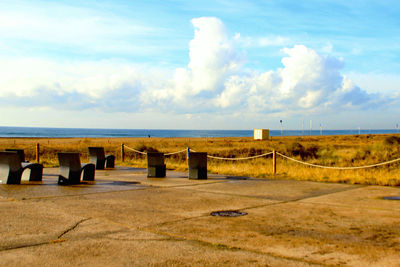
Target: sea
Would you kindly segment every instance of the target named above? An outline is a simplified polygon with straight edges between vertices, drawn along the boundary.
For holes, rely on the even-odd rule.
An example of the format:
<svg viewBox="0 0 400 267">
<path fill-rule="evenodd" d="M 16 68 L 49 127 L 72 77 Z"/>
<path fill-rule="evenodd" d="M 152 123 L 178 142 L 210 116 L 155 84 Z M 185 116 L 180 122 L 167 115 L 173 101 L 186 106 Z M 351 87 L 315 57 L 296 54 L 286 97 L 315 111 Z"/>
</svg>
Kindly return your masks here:
<svg viewBox="0 0 400 267">
<path fill-rule="evenodd" d="M 56 128 L 34 127 L 10 127 L 0 126 L 0 137 L 17 138 L 27 137 L 44 138 L 61 138 L 84 137 L 92 138 L 95 137 L 115 138 L 122 137 L 188 137 L 186 138 L 195 137 L 249 137 L 253 136 L 253 129 L 245 130 L 187 130 L 155 129 L 106 129 L 84 128 Z M 270 130 L 270 136 L 304 136 L 337 135 L 382 134 L 392 134 L 399 133 L 399 129 L 349 129 L 345 130 L 304 130 Z"/>
</svg>

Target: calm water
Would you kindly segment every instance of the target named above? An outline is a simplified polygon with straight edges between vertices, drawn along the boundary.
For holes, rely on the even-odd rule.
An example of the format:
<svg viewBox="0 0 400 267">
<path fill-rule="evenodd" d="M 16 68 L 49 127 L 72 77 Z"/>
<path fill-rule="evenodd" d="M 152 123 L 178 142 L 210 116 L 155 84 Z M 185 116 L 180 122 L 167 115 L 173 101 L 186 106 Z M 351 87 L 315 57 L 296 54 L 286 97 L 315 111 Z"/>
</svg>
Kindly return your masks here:
<svg viewBox="0 0 400 267">
<path fill-rule="evenodd" d="M 253 130 L 171 130 L 160 130 L 132 129 L 95 129 L 73 128 L 47 128 L 25 127 L 0 127 L 0 137 L 51 137 L 55 138 L 72 137 L 148 137 L 149 135 L 152 137 L 249 137 L 253 136 Z M 353 130 L 323 130 L 321 135 L 355 135 L 360 133 L 358 129 Z M 398 130 L 394 129 L 378 129 L 370 130 L 361 130 L 360 134 L 383 134 L 398 133 Z M 302 131 L 300 130 L 283 130 L 283 136 L 302 136 Z M 281 136 L 281 130 L 270 130 L 270 136 Z M 320 130 L 314 130 L 311 134 L 317 136 L 321 134 Z M 304 135 L 310 135 L 310 130 L 304 132 Z"/>
</svg>

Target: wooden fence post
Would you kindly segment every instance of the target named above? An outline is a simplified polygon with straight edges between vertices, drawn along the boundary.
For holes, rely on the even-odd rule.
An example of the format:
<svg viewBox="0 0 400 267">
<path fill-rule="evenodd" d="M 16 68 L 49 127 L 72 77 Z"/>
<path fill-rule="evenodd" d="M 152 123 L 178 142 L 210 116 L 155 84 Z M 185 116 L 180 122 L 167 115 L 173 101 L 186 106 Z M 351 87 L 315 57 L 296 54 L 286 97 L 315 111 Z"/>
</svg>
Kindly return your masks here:
<svg viewBox="0 0 400 267">
<path fill-rule="evenodd" d="M 273 150 L 273 173 L 275 176 L 276 172 L 276 150 Z"/>
<path fill-rule="evenodd" d="M 122 143 L 121 148 L 121 159 L 123 163 L 125 159 L 124 148 L 124 143 Z"/>
<path fill-rule="evenodd" d="M 39 143 L 37 143 L 36 148 L 36 162 L 39 163 L 40 163 L 40 147 Z"/>
</svg>

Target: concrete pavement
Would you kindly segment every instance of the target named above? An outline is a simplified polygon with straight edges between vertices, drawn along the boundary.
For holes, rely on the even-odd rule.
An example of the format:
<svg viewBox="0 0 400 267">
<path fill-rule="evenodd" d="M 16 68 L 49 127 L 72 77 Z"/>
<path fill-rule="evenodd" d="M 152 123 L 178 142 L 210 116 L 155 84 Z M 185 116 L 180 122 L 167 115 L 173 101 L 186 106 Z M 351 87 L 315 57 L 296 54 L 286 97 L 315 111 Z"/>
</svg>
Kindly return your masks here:
<svg viewBox="0 0 400 267">
<path fill-rule="evenodd" d="M 0 185 L 0 266 L 53 265 L 95 265 L 124 266 L 129 265 L 164 266 L 196 265 L 223 266 L 241 265 L 262 266 L 331 266 L 335 265 L 352 266 L 400 266 L 400 201 L 381 199 L 385 196 L 400 196 L 400 188 L 394 187 L 364 186 L 226 176 L 209 174 L 209 180 L 189 180 L 186 173 L 167 171 L 167 178 L 146 178 L 146 170 L 124 167 L 113 170 L 96 171 L 96 181 L 72 186 L 57 186 L 57 168 L 45 168 L 42 182 L 25 182 L 20 185 Z M 241 210 L 249 215 L 238 217 L 211 217 L 211 212 L 220 210 Z"/>
</svg>

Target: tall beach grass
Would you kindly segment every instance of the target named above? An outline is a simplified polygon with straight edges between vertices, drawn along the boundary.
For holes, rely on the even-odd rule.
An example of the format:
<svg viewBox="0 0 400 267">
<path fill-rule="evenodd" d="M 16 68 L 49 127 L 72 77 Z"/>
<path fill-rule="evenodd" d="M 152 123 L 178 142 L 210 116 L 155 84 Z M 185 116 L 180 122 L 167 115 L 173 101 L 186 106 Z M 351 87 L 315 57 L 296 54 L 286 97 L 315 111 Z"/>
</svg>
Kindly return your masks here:
<svg viewBox="0 0 400 267">
<path fill-rule="evenodd" d="M 116 164 L 135 167 L 146 168 L 146 157 L 125 148 L 125 161 L 121 162 L 121 144 L 123 143 L 127 146 L 143 152 L 156 151 L 168 153 L 182 150 L 187 147 L 200 152 L 206 152 L 210 155 L 229 158 L 250 157 L 275 150 L 287 156 L 306 162 L 327 166 L 345 167 L 369 165 L 395 159 L 400 157 L 400 135 L 359 135 L 354 136 L 322 136 L 292 137 L 274 137 L 270 140 L 256 141 L 251 138 L 159 138 L 60 138 L 56 139 L 42 138 L 0 138 L 0 150 L 7 148 L 21 148 L 25 150 L 27 160 L 35 161 L 36 153 L 36 144 L 40 143 L 40 161 L 46 167 L 58 167 L 57 153 L 62 151 L 79 152 L 81 156 L 81 162 L 89 161 L 88 152 L 88 146 L 104 146 L 106 153 L 116 155 Z M 341 182 L 353 184 L 366 184 L 400 186 L 400 162 L 377 167 L 355 170 L 337 170 L 316 168 L 307 166 L 278 157 L 277 162 L 277 175 L 272 174 L 272 156 L 240 161 L 233 161 L 208 159 L 208 168 L 209 172 L 222 174 L 246 176 L 261 178 L 277 178 L 332 182 Z M 181 153 L 166 157 L 167 168 L 182 171 L 187 170 L 186 153 Z"/>
</svg>

